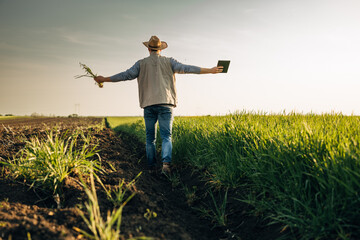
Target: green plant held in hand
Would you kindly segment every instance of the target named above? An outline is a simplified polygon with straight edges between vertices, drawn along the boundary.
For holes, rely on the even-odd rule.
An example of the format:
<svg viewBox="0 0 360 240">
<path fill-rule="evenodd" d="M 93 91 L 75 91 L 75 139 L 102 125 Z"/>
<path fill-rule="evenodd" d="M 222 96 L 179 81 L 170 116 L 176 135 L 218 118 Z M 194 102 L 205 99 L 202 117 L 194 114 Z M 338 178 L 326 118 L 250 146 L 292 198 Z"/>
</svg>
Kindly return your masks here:
<svg viewBox="0 0 360 240">
<path fill-rule="evenodd" d="M 87 77 L 94 78 L 98 76 L 92 72 L 92 70 L 86 65 L 81 63 L 81 62 L 79 63 L 81 67 L 85 70 L 85 74 L 83 75 L 78 75 L 74 77 L 76 78 Z M 101 88 L 103 88 L 103 83 L 100 83 L 96 82 L 97 85 Z"/>
</svg>

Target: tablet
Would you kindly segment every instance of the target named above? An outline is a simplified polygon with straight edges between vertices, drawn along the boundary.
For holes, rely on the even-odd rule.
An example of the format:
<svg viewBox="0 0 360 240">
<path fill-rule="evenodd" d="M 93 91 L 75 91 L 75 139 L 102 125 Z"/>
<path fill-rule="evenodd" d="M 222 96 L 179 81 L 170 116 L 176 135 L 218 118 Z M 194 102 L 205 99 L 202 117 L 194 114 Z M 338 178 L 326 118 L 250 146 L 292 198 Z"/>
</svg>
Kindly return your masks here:
<svg viewBox="0 0 360 240">
<path fill-rule="evenodd" d="M 217 66 L 223 66 L 223 71 L 220 73 L 227 73 L 229 67 L 230 61 L 231 60 L 219 60 Z"/>
</svg>

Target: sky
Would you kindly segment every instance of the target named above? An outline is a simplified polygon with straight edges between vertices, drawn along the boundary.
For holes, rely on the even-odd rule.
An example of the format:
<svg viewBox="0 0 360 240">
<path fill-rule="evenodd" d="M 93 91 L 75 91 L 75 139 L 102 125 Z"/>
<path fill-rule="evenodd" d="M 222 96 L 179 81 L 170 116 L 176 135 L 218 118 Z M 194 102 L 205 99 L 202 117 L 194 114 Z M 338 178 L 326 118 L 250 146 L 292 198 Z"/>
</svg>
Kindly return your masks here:
<svg viewBox="0 0 360 240">
<path fill-rule="evenodd" d="M 154 35 L 168 43 L 168 48 L 162 51 L 161 55 L 174 58 L 182 63 L 208 68 L 216 66 L 218 60 L 231 60 L 229 72 L 218 74 L 176 74 L 178 98 L 178 105 L 174 110 L 175 115 L 221 115 L 241 111 L 271 113 L 341 113 L 347 115 L 360 115 L 360 13 L 360 0 L 183 0 L 179 1 L 161 0 L 0 0 L 0 114 L 29 115 L 34 113 L 46 115 L 66 116 L 74 113 L 84 116 L 140 116 L 144 112 L 139 106 L 137 80 L 114 83 L 105 83 L 102 89 L 98 88 L 91 78 L 74 79 L 75 75 L 84 74 L 78 62 L 86 63 L 97 75 L 110 76 L 129 69 L 137 60 L 147 57 L 149 53 L 142 43 Z"/>
</svg>

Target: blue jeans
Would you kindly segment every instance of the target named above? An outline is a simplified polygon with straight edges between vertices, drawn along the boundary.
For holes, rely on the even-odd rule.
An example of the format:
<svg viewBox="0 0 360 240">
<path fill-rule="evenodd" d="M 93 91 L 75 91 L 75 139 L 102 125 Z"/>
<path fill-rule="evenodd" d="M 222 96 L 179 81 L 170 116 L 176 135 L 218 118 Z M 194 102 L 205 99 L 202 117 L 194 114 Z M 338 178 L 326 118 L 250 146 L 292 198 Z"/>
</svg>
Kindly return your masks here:
<svg viewBox="0 0 360 240">
<path fill-rule="evenodd" d="M 156 105 L 144 107 L 144 115 L 146 131 L 146 152 L 148 164 L 149 167 L 152 167 L 156 165 L 156 130 L 157 130 L 156 126 L 157 120 L 159 123 L 160 130 L 160 134 L 162 141 L 162 149 L 161 154 L 162 162 L 170 163 L 172 156 L 172 144 L 171 137 L 172 133 L 173 111 L 172 107 L 168 107 Z"/>
</svg>

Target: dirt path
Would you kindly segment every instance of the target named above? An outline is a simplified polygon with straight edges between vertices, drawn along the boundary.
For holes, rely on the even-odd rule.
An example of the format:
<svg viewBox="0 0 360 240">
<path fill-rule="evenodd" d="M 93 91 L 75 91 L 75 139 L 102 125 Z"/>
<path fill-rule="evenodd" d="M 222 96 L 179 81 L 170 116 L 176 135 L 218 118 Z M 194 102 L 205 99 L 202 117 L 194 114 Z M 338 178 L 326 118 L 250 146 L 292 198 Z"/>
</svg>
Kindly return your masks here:
<svg viewBox="0 0 360 240">
<path fill-rule="evenodd" d="M 138 142 L 134 139 L 124 134 L 120 137 L 116 137 L 111 131 L 108 136 L 113 140 L 110 142 L 105 142 L 102 148 L 111 149 L 109 156 L 103 155 L 118 171 L 114 172 L 104 180 L 109 184 L 117 183 L 120 178 L 125 178 L 129 180 L 134 179 L 139 172 L 143 172 L 136 184 L 137 194 L 129 203 L 125 208 L 123 215 L 123 220 L 122 229 L 127 232 L 127 237 L 136 236 L 141 232 L 146 236 L 153 237 L 160 239 L 219 239 L 218 233 L 210 230 L 211 226 L 210 222 L 199 219 L 195 211 L 188 206 L 187 201 L 183 193 L 177 190 L 169 179 L 160 174 L 149 173 L 146 169 L 144 145 Z M 157 217 L 146 220 L 144 216 L 148 209 L 157 213 Z"/>
</svg>

